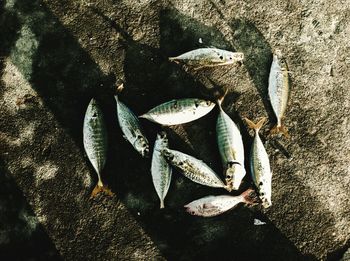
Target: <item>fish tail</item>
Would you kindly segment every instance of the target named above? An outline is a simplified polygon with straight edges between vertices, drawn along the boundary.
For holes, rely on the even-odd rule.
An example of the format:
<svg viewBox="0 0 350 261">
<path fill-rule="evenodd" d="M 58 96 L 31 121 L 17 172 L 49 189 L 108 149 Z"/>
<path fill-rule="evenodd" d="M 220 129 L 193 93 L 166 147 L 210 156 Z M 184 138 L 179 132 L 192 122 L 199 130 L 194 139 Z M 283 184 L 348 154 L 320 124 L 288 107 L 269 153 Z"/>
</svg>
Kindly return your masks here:
<svg viewBox="0 0 350 261">
<path fill-rule="evenodd" d="M 217 98 L 217 103 L 220 108 L 221 108 L 222 103 L 226 96 L 228 92 L 228 89 L 226 89 L 224 94 L 218 99 Z"/>
<path fill-rule="evenodd" d="M 102 192 L 107 195 L 109 196 L 113 196 L 114 194 L 108 187 L 104 185 L 100 179 L 99 180 L 97 184 L 91 193 L 90 199 L 94 198 L 95 197 L 101 192 Z"/>
<path fill-rule="evenodd" d="M 177 64 L 181 63 L 180 62 L 178 59 L 178 57 L 170 57 L 167 59 L 171 62 L 175 62 Z"/>
<path fill-rule="evenodd" d="M 121 93 L 124 89 L 124 83 L 120 84 L 116 89 L 116 94 L 117 94 Z"/>
<path fill-rule="evenodd" d="M 260 202 L 260 200 L 256 193 L 253 189 L 250 188 L 248 189 L 241 194 L 242 198 L 243 196 L 243 201 L 247 204 L 256 204 Z"/>
<path fill-rule="evenodd" d="M 255 130 L 255 131 L 259 131 L 265 122 L 266 121 L 266 117 L 264 117 L 261 119 L 256 123 L 255 123 L 247 118 L 244 118 L 247 123 L 250 129 L 251 128 Z"/>
<path fill-rule="evenodd" d="M 137 117 L 142 118 L 146 119 L 151 120 L 151 118 L 149 114 L 145 113 L 146 114 L 143 114 Z"/>
<path fill-rule="evenodd" d="M 271 135 L 281 133 L 287 138 L 290 138 L 290 136 L 288 132 L 288 129 L 283 125 L 275 125 L 270 131 L 270 133 Z"/>
<path fill-rule="evenodd" d="M 163 209 L 165 207 L 164 202 L 164 201 L 162 198 L 160 201 L 160 209 Z"/>
</svg>

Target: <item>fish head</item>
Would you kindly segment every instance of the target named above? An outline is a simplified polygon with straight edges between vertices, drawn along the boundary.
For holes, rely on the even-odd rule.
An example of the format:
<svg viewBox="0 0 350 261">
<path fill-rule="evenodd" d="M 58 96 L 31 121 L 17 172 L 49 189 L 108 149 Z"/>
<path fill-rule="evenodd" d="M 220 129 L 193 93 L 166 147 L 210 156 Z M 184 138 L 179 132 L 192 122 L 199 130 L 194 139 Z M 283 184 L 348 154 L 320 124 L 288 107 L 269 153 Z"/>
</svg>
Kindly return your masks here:
<svg viewBox="0 0 350 261">
<path fill-rule="evenodd" d="M 215 105 L 215 103 L 212 103 L 214 102 L 208 100 L 196 99 L 194 103 L 195 103 L 196 108 L 200 107 L 203 108 L 211 107 Z"/>
<path fill-rule="evenodd" d="M 229 64 L 235 63 L 238 62 L 242 62 L 244 58 L 244 54 L 241 52 L 234 52 L 223 50 L 221 50 L 218 52 L 220 63 Z"/>
<path fill-rule="evenodd" d="M 143 156 L 141 157 L 149 157 L 150 151 L 148 140 L 142 135 L 140 133 L 137 137 L 136 141 L 134 145 L 136 150 Z"/>
<path fill-rule="evenodd" d="M 285 57 L 282 53 L 281 50 L 277 49 L 273 52 L 273 62 L 274 66 L 275 66 L 280 69 L 278 70 L 284 71 L 288 71 L 288 68 Z"/>
<path fill-rule="evenodd" d="M 239 187 L 246 173 L 244 166 L 236 162 L 234 163 L 229 163 L 226 170 L 226 177 L 232 178 L 232 186 L 234 190 L 238 190 Z"/>
<path fill-rule="evenodd" d="M 162 150 L 161 151 L 162 156 L 168 161 L 171 162 L 173 162 L 175 158 L 173 154 L 169 149 L 165 148 Z"/>
<path fill-rule="evenodd" d="M 85 114 L 85 120 L 90 121 L 96 122 L 101 117 L 102 113 L 100 108 L 98 104 L 95 99 L 92 98 L 91 101 L 90 101 Z"/>
<path fill-rule="evenodd" d="M 165 131 L 162 131 L 158 133 L 157 136 L 157 140 L 161 142 L 162 145 L 167 147 L 168 145 L 168 140 L 167 135 Z"/>
</svg>

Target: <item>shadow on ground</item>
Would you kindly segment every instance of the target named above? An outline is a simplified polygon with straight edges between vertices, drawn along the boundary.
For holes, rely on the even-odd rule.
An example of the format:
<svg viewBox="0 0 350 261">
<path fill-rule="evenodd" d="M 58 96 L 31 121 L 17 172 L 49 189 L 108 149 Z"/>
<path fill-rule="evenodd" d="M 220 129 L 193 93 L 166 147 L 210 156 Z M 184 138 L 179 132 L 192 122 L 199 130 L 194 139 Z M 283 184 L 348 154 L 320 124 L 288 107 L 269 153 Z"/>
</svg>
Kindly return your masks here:
<svg viewBox="0 0 350 261">
<path fill-rule="evenodd" d="M 21 62 L 21 56 L 26 55 L 16 46 L 10 46 L 12 61 L 25 76 L 38 93 L 45 105 L 70 135 L 83 154 L 82 135 L 82 124 L 86 107 L 91 97 L 96 97 L 101 104 L 107 120 L 110 148 L 108 161 L 103 176 L 112 189 L 127 207 L 168 260 L 212 260 L 217 257 L 223 260 L 261 260 L 262 255 L 267 260 L 315 260 L 310 256 L 303 256 L 291 241 L 285 236 L 280 231 L 268 217 L 257 210 L 242 207 L 216 218 L 203 219 L 186 215 L 181 206 L 204 195 L 222 193 L 223 191 L 207 188 L 194 184 L 176 173 L 166 200 L 166 209 L 158 210 L 159 202 L 153 187 L 150 174 L 150 160 L 141 159 L 133 149 L 122 137 L 121 132 L 117 126 L 113 96 L 116 79 L 115 75 L 104 75 L 97 65 L 81 47 L 77 41 L 60 23 L 46 7 L 40 6 L 38 1 L 22 1 L 15 4 L 15 10 L 23 15 L 19 23 L 25 24 L 33 33 L 39 44 L 32 56 L 26 57 L 32 61 Z M 198 37 L 213 39 L 212 45 L 229 49 L 232 45 L 224 41 L 224 37 L 215 28 L 207 27 L 170 9 L 160 12 L 160 50 L 155 48 L 133 41 L 119 24 L 105 16 L 98 10 L 94 11 L 116 30 L 124 34 L 125 57 L 124 67 L 125 77 L 125 92 L 120 95 L 120 99 L 139 114 L 162 102 L 175 98 L 200 96 L 209 97 L 212 93 L 195 78 L 185 72 L 181 67 L 168 62 L 167 57 L 197 47 Z M 213 146 L 217 151 L 215 140 L 215 111 L 205 119 L 183 126 L 183 130 L 169 129 L 172 147 L 202 158 L 213 166 L 218 172 L 221 168 L 218 156 L 212 156 Z M 263 37 L 251 23 L 246 21 L 237 20 L 232 23 L 238 38 L 246 40 L 233 44 L 248 53 L 247 60 L 259 61 L 246 63 L 248 70 L 264 101 L 266 101 L 266 72 L 269 67 L 271 52 Z M 152 144 L 159 127 L 148 122 L 141 121 Z M 253 40 L 258 51 L 251 57 L 247 48 Z M 182 141 L 182 134 L 194 139 L 192 147 Z M 263 226 L 254 226 L 254 217 L 268 223 Z M 250 139 L 246 129 L 243 134 L 245 140 Z M 305 197 L 313 198 L 305 187 Z M 52 208 L 53 216 L 62 214 Z M 68 162 L 56 162 L 57 165 L 71 164 Z M 195 145 L 204 140 L 209 144 Z M 44 202 L 48 205 L 57 202 Z M 315 199 L 312 204 L 319 204 Z M 24 67 L 28 63 L 30 68 Z M 238 116 L 233 117 L 238 121 Z"/>
</svg>

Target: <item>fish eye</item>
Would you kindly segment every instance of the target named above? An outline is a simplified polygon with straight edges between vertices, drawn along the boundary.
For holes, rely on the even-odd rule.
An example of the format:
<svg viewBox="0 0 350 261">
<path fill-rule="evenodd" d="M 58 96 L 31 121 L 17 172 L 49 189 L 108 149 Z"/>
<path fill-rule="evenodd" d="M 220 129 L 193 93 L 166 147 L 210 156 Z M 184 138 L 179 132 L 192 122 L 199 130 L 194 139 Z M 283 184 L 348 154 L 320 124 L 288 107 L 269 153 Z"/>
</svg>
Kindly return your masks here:
<svg viewBox="0 0 350 261">
<path fill-rule="evenodd" d="M 231 55 L 229 59 L 232 60 L 232 59 Z"/>
<path fill-rule="evenodd" d="M 223 56 L 222 55 L 219 57 L 222 61 L 223 60 Z"/>
<path fill-rule="evenodd" d="M 207 106 L 211 105 L 211 101 L 206 101 L 206 105 L 209 105 Z"/>
<path fill-rule="evenodd" d="M 148 147 L 147 146 L 147 144 L 145 143 L 141 146 L 144 148 Z"/>
<path fill-rule="evenodd" d="M 144 137 L 142 135 L 138 134 L 136 138 L 138 139 L 142 139 Z"/>
</svg>

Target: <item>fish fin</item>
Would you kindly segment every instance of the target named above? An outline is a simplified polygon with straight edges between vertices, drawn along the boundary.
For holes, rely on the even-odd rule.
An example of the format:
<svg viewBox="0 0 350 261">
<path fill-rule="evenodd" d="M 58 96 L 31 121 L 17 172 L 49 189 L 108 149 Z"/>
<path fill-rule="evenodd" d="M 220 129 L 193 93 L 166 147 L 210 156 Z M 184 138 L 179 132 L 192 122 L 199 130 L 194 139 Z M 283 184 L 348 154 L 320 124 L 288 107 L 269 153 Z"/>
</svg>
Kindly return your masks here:
<svg viewBox="0 0 350 261">
<path fill-rule="evenodd" d="M 249 188 L 240 195 L 243 197 L 243 202 L 247 204 L 253 205 L 254 204 L 260 203 L 260 200 L 257 194 L 253 189 Z"/>
<path fill-rule="evenodd" d="M 164 202 L 164 201 L 162 198 L 160 201 L 160 209 L 163 209 L 165 207 Z"/>
<path fill-rule="evenodd" d="M 279 134 L 277 133 L 282 133 L 285 137 L 289 139 L 290 137 L 289 132 L 288 134 L 288 130 L 285 126 L 281 125 L 282 126 L 275 125 L 270 131 L 270 135 Z"/>
<path fill-rule="evenodd" d="M 257 123 L 255 123 L 247 118 L 244 118 L 250 128 L 255 129 L 253 130 L 259 131 L 265 122 L 266 121 L 266 117 L 261 118 Z"/>
<path fill-rule="evenodd" d="M 100 179 L 97 184 L 91 193 L 90 199 L 91 199 L 97 196 L 100 192 L 105 192 L 103 193 L 109 196 L 113 196 L 114 194 L 107 186 L 103 185 L 102 181 Z"/>
<path fill-rule="evenodd" d="M 217 101 L 218 106 L 221 108 L 222 103 L 226 96 L 228 92 L 228 89 L 226 89 L 224 95 L 223 93 L 222 97 L 220 97 Z"/>
</svg>

